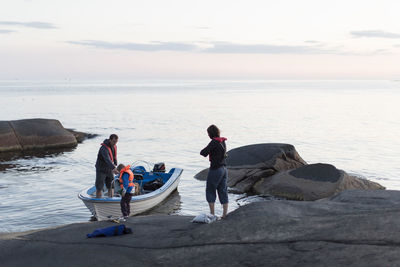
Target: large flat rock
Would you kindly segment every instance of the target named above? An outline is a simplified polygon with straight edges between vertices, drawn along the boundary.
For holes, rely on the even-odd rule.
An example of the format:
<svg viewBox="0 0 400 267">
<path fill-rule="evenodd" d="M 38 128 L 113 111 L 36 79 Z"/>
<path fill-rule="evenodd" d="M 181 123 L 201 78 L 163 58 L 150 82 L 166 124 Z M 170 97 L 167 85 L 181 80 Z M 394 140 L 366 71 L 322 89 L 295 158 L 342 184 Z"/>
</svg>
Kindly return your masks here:
<svg viewBox="0 0 400 267">
<path fill-rule="evenodd" d="M 55 148 L 72 147 L 77 145 L 77 141 L 74 135 L 70 132 L 66 130 L 58 120 L 48 119 L 23 119 L 25 120 L 10 121 L 19 142 L 23 150 L 27 150 L 47 148 Z"/>
<path fill-rule="evenodd" d="M 18 140 L 14 130 L 12 127 L 11 123 L 8 121 L 0 121 L 0 152 L 16 151 L 20 151 L 23 149 L 22 148 Z"/>
<path fill-rule="evenodd" d="M 116 224 L 109 222 L 99 222 L 75 224 L 30 233 L 0 234 L 0 258 L 2 265 L 7 266 L 93 266 L 125 265 L 132 266 L 347 266 L 395 266 L 400 264 L 400 236 L 397 231 L 400 220 L 400 191 L 379 190 L 351 190 L 343 192 L 332 198 L 318 201 L 300 201 L 274 200 L 254 203 L 241 207 L 228 215 L 226 219 L 208 225 L 190 223 L 192 217 L 160 215 L 132 217 L 124 224 L 133 229 L 133 235 L 87 239 L 85 235 L 96 229 Z"/>
<path fill-rule="evenodd" d="M 82 141 L 87 138 L 91 138 L 97 135 L 94 135 L 65 129 L 58 120 L 50 119 L 22 119 L 24 120 L 4 121 L 0 121 L 0 157 L 7 160 L 13 158 L 26 155 L 30 156 L 41 155 L 45 152 L 50 154 L 57 153 L 76 147 L 77 143 Z"/>
</svg>

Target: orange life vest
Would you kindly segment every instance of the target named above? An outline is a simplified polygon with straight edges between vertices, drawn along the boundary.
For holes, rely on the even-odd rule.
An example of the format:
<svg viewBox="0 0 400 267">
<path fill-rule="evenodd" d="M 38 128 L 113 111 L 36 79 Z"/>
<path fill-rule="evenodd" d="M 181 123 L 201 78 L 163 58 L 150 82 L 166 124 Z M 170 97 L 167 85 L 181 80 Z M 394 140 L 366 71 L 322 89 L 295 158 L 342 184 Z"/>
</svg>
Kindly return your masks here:
<svg viewBox="0 0 400 267">
<path fill-rule="evenodd" d="M 128 173 L 129 175 L 129 180 L 128 187 L 132 187 L 131 186 L 134 188 L 135 186 L 133 182 L 134 175 L 132 171 L 130 169 L 130 165 L 129 165 L 125 167 L 120 171 L 119 180 L 121 189 L 123 189 L 123 181 L 122 177 L 124 173 Z"/>
<path fill-rule="evenodd" d="M 101 145 L 106 147 L 108 150 L 110 158 L 113 163 L 115 163 L 114 161 L 114 157 L 112 151 L 110 147 L 103 143 Z M 114 145 L 115 159 L 116 162 L 117 160 L 117 147 L 118 146 Z"/>
</svg>

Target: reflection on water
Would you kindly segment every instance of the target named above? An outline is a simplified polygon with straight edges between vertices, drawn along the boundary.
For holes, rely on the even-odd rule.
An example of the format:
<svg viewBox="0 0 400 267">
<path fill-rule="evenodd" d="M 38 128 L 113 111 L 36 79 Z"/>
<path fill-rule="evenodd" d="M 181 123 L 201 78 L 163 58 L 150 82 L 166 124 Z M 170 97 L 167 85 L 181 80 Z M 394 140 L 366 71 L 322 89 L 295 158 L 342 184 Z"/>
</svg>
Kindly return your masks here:
<svg viewBox="0 0 400 267">
<path fill-rule="evenodd" d="M 35 157 L 39 158 L 50 157 L 55 157 L 67 152 L 75 151 L 76 147 L 73 148 L 65 148 L 61 149 L 57 148 L 44 149 L 30 150 L 24 151 L 4 152 L 0 153 L 0 165 L 2 163 L 1 162 L 10 161 L 22 158 L 25 159 L 30 159 Z"/>
<path fill-rule="evenodd" d="M 0 172 L 12 171 L 19 172 L 31 172 L 33 173 L 49 171 L 55 168 L 49 165 L 59 165 L 60 163 L 56 158 L 67 152 L 72 152 L 77 148 L 69 148 L 59 149 L 42 149 L 26 151 L 20 152 L 21 151 L 13 152 L 6 152 L 0 153 Z M 54 158 L 54 162 L 47 161 L 46 164 L 41 166 L 31 164 L 41 158 Z"/>
<path fill-rule="evenodd" d="M 178 213 L 181 207 L 181 198 L 178 191 L 176 190 L 170 194 L 165 200 L 155 207 L 150 210 L 140 214 L 138 215 L 145 215 L 164 214 L 173 214 Z M 134 210 L 134 206 L 131 206 L 131 210 L 133 208 Z"/>
<path fill-rule="evenodd" d="M 6 163 L 1 163 L 1 160 L 0 163 L 0 172 L 3 172 L 8 170 L 11 169 L 15 168 L 17 166 L 16 164 Z"/>
<path fill-rule="evenodd" d="M 20 172 L 24 172 L 35 173 L 49 171 L 53 169 L 53 167 L 47 166 L 35 166 L 25 165 L 15 164 L 11 169 L 14 171 Z"/>
</svg>

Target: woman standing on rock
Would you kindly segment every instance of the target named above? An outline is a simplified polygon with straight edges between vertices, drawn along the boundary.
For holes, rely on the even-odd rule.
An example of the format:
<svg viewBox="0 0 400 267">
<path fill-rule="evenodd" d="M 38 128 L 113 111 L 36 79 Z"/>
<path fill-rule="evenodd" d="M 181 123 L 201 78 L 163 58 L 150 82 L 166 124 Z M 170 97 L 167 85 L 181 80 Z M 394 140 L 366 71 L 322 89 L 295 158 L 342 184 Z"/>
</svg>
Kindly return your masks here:
<svg viewBox="0 0 400 267">
<path fill-rule="evenodd" d="M 207 129 L 208 136 L 212 139 L 208 145 L 202 150 L 199 154 L 205 157 L 209 156 L 210 166 L 207 178 L 206 191 L 206 198 L 209 205 L 211 215 L 215 215 L 215 209 L 214 209 L 216 197 L 216 192 L 218 192 L 218 196 L 219 200 L 223 207 L 223 213 L 222 218 L 226 218 L 228 207 L 227 180 L 226 157 L 226 146 L 225 142 L 228 138 L 220 137 L 220 130 L 214 125 L 210 125 Z"/>
</svg>

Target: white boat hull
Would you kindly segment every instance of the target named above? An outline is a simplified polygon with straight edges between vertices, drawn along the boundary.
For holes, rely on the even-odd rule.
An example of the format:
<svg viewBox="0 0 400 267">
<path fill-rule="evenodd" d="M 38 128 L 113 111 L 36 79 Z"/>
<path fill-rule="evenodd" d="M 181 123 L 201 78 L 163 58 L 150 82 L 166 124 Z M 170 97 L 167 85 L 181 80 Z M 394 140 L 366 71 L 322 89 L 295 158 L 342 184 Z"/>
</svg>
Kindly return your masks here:
<svg viewBox="0 0 400 267">
<path fill-rule="evenodd" d="M 158 205 L 165 199 L 175 190 L 176 190 L 179 183 L 181 174 L 183 170 L 176 168 L 167 182 L 160 188 L 150 193 L 136 196 L 132 196 L 131 202 L 131 211 L 130 216 L 142 213 Z M 100 221 L 107 220 L 121 216 L 121 210 L 120 203 L 121 197 L 103 198 L 96 198 L 92 196 L 95 191 L 95 187 L 93 186 L 86 189 L 79 193 L 78 196 L 84 203 L 94 216 Z"/>
</svg>

